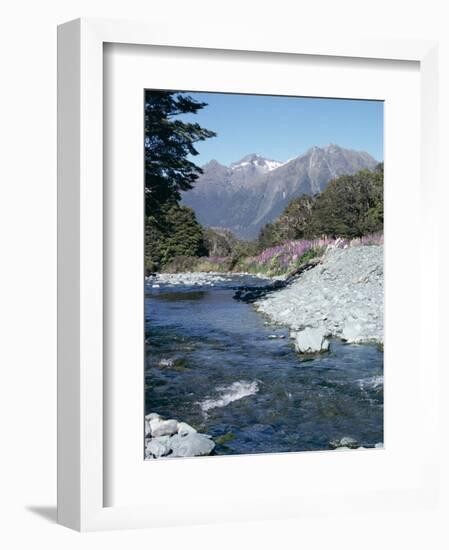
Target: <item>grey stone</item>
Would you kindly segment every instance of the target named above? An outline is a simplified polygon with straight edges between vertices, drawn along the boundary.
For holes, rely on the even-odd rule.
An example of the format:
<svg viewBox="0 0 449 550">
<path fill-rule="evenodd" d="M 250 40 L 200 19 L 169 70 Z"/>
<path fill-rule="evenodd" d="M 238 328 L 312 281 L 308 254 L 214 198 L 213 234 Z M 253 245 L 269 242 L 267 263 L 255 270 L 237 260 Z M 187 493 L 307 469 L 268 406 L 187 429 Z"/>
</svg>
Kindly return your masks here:
<svg viewBox="0 0 449 550">
<path fill-rule="evenodd" d="M 152 419 L 150 422 L 151 433 L 152 437 L 157 437 L 167 435 L 172 435 L 177 433 L 178 429 L 178 421 L 171 419 L 167 420 L 163 420 L 159 418 Z"/>
<path fill-rule="evenodd" d="M 355 343 L 363 341 L 363 336 L 361 323 L 355 322 L 349 322 L 344 325 L 341 335 L 343 339 L 350 343 Z"/>
<path fill-rule="evenodd" d="M 325 351 L 327 351 L 329 347 L 329 341 L 325 337 L 325 330 L 321 328 L 307 328 L 302 331 L 297 333 L 295 339 L 295 349 L 301 353 L 315 353 Z"/>
<path fill-rule="evenodd" d="M 178 422 L 178 432 L 181 436 L 185 436 L 192 433 L 196 433 L 198 431 L 197 430 L 188 424 L 184 422 L 180 422 L 179 424 Z"/>
<path fill-rule="evenodd" d="M 173 457 L 189 457 L 209 455 L 215 447 L 215 444 L 208 435 L 196 433 L 191 433 L 184 436 L 177 434 L 170 438 L 170 449 L 171 447 Z"/>
<path fill-rule="evenodd" d="M 160 436 L 162 437 L 157 437 L 147 440 L 146 447 L 146 455 L 151 454 L 155 458 L 159 458 L 166 455 L 170 452 L 170 436 Z"/>
<path fill-rule="evenodd" d="M 151 436 L 151 427 L 150 423 L 151 421 L 156 419 L 160 419 L 160 415 L 156 413 L 150 413 L 145 416 L 145 436 Z"/>
<path fill-rule="evenodd" d="M 145 419 L 149 421 L 156 419 L 161 418 L 159 414 L 152 412 L 154 413 L 150 413 L 145 416 Z"/>
</svg>

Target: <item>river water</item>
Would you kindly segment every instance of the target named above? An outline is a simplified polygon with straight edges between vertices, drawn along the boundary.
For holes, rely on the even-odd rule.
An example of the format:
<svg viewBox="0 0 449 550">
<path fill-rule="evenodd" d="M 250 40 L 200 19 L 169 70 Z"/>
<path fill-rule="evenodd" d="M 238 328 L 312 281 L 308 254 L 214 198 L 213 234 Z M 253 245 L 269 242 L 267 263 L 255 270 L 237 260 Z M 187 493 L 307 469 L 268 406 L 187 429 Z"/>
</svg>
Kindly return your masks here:
<svg viewBox="0 0 449 550">
<path fill-rule="evenodd" d="M 383 354 L 376 345 L 350 345 L 332 339 L 329 352 L 312 357 L 301 357 L 294 350 L 286 328 L 273 325 L 250 305 L 232 299 L 237 286 L 261 286 L 261 278 L 235 275 L 219 277 L 205 277 L 202 284 L 192 284 L 193 280 L 178 284 L 155 280 L 147 282 L 145 292 L 146 339 L 145 394 L 146 413 L 157 412 L 167 418 L 173 418 L 192 424 L 197 430 L 211 435 L 217 444 L 215 454 L 242 454 L 330 449 L 332 441 L 347 437 L 355 439 L 360 446 L 371 447 L 383 441 Z"/>
</svg>

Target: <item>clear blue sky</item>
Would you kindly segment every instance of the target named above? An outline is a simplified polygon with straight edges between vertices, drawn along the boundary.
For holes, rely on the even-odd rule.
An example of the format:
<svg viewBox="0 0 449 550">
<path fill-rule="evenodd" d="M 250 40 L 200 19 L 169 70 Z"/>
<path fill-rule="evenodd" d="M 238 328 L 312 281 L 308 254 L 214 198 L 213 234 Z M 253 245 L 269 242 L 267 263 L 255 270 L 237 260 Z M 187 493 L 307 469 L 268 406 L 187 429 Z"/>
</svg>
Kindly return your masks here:
<svg viewBox="0 0 449 550">
<path fill-rule="evenodd" d="M 207 106 L 195 115 L 184 115 L 183 120 L 195 121 L 204 127 L 215 131 L 218 135 L 198 144 L 199 155 L 193 158 L 196 164 L 203 165 L 211 159 L 215 159 L 226 166 L 250 153 L 257 153 L 267 158 L 284 161 L 297 156 L 314 145 L 323 146 L 332 143 L 351 149 L 367 151 L 378 161 L 383 161 L 383 101 L 287 97 L 195 92 L 188 94 L 198 100 L 206 102 Z"/>
</svg>

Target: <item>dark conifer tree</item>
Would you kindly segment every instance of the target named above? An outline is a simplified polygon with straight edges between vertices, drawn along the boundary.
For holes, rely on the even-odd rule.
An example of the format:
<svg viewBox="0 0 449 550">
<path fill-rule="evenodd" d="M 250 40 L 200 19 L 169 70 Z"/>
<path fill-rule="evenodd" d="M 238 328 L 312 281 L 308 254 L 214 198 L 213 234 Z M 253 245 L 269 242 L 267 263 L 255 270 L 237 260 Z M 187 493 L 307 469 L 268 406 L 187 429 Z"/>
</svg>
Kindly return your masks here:
<svg viewBox="0 0 449 550">
<path fill-rule="evenodd" d="M 144 107 L 145 119 L 144 153 L 145 171 L 145 264 L 147 273 L 156 270 L 177 256 L 198 256 L 206 254 L 203 243 L 203 229 L 198 223 L 192 210 L 180 205 L 181 191 L 186 191 L 192 188 L 193 184 L 203 171 L 187 157 L 198 155 L 195 144 L 208 138 L 215 136 L 215 132 L 203 128 L 197 123 L 187 122 L 183 115 L 195 114 L 207 105 L 183 93 L 170 91 L 146 90 Z"/>
<path fill-rule="evenodd" d="M 194 156 L 198 154 L 194 144 L 214 136 L 215 132 L 203 128 L 197 123 L 186 122 L 179 119 L 180 115 L 196 113 L 207 104 L 200 102 L 187 95 L 178 92 L 168 91 L 146 90 L 145 95 L 145 137 L 144 141 L 145 161 L 145 176 L 146 214 L 156 215 L 160 208 L 171 202 L 177 202 L 180 198 L 180 191 L 185 191 L 191 189 L 193 183 L 203 171 L 186 157 L 190 155 Z"/>
</svg>

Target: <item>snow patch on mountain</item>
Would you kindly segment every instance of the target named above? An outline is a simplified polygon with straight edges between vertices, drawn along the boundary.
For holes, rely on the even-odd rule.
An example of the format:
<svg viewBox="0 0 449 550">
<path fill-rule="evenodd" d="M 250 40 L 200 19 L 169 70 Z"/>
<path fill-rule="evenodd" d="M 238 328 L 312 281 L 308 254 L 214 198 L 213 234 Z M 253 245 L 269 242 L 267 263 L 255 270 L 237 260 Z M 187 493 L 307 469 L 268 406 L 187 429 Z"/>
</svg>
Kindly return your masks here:
<svg viewBox="0 0 449 550">
<path fill-rule="evenodd" d="M 277 168 L 283 164 L 282 162 L 265 158 L 259 155 L 255 154 L 251 154 L 242 158 L 241 160 L 231 164 L 229 168 L 233 171 L 241 170 L 249 167 L 253 167 L 258 173 L 266 173 L 271 171 Z"/>
</svg>

